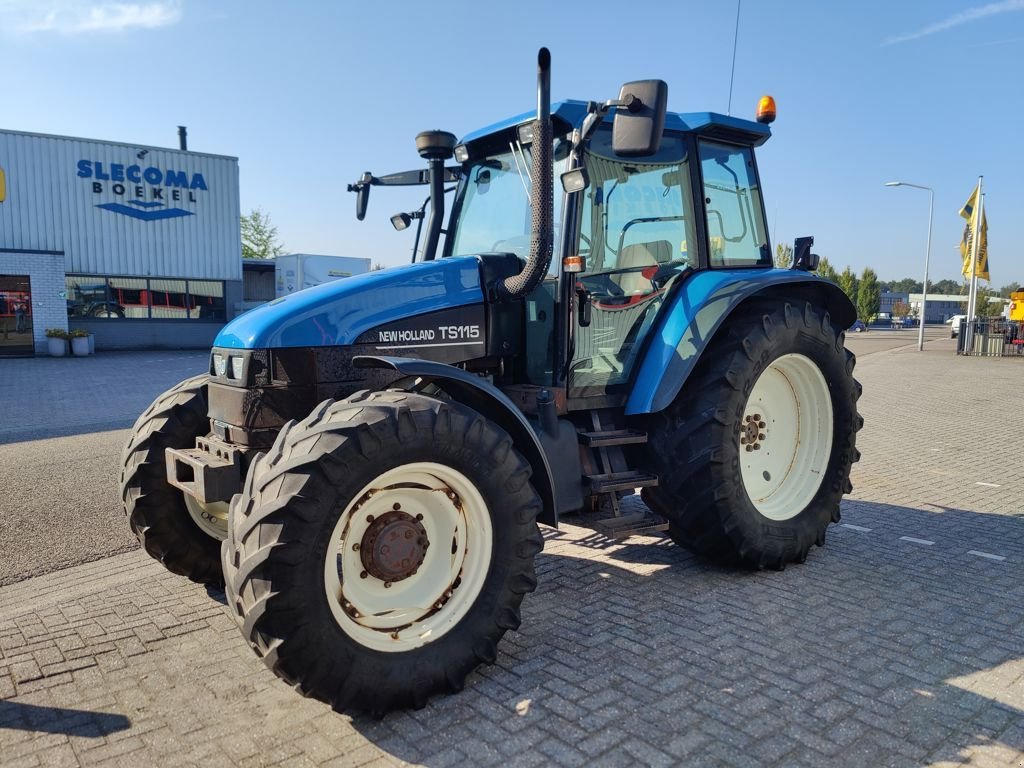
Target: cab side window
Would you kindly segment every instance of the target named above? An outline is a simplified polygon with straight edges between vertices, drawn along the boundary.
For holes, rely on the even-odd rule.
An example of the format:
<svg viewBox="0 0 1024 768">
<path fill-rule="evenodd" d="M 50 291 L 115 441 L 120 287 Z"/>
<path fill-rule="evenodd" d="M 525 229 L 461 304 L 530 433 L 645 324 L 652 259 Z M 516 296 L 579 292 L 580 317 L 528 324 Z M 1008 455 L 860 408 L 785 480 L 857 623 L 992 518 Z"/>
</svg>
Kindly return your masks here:
<svg viewBox="0 0 1024 768">
<path fill-rule="evenodd" d="M 754 164 L 753 151 L 748 147 L 740 147 L 701 140 L 699 145 L 701 168 L 703 179 L 711 267 L 772 266 L 772 261 L 763 214 L 763 207 Z"/>
</svg>

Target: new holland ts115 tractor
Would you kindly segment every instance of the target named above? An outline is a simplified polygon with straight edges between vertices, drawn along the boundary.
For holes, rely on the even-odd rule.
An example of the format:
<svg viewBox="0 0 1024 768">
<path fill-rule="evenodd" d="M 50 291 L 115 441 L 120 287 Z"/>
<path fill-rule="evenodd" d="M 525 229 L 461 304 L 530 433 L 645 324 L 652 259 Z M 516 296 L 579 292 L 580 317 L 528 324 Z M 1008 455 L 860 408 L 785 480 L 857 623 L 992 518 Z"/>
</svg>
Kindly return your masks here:
<svg viewBox="0 0 1024 768">
<path fill-rule="evenodd" d="M 667 85 L 657 80 L 626 83 L 615 101 L 549 103 L 549 53 L 538 54 L 538 110 L 462 138 L 440 131 L 422 132 L 415 141 L 427 169 L 379 177 L 366 173 L 352 186 L 362 219 L 372 185 L 429 185 L 429 212 L 415 263 L 320 285 L 251 310 L 226 325 L 215 340 L 208 373 L 183 382 L 157 399 L 136 423 L 123 457 L 122 494 L 130 524 L 148 553 L 172 571 L 205 583 L 225 583 L 229 607 L 246 639 L 272 670 L 303 693 L 344 709 L 377 712 L 423 704 L 435 692 L 457 690 L 477 665 L 493 661 L 503 633 L 520 625 L 520 602 L 536 585 L 534 558 L 543 547 L 538 522 L 551 526 L 572 512 L 613 537 L 655 529 L 708 558 L 750 568 L 777 568 L 803 560 L 837 519 L 856 451 L 858 385 L 843 334 L 856 315 L 840 288 L 816 276 L 810 237 L 797 240 L 793 269 L 773 269 L 754 152 L 771 134 L 766 124 L 710 113 L 666 114 Z M 639 487 L 650 513 L 624 513 L 619 498 Z M 425 208 L 393 219 L 398 228 L 424 216 Z M 453 192 L 450 217 L 444 222 L 446 193 Z"/>
</svg>

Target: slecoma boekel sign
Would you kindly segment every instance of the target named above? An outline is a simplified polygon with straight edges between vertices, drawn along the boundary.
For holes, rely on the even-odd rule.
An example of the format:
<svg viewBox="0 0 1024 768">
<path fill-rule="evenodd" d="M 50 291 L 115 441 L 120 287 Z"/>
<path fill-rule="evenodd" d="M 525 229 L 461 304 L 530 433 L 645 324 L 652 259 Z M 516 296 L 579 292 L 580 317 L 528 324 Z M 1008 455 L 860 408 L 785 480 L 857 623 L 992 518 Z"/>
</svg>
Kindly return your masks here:
<svg viewBox="0 0 1024 768">
<path fill-rule="evenodd" d="M 93 194 L 122 198 L 118 201 L 98 203 L 96 207 L 145 221 L 149 221 L 194 215 L 192 211 L 169 205 L 180 202 L 197 203 L 197 193 L 208 191 L 208 187 L 203 174 L 136 164 L 111 163 L 107 165 L 101 161 L 79 160 L 77 164 L 77 177 L 91 180 Z"/>
</svg>

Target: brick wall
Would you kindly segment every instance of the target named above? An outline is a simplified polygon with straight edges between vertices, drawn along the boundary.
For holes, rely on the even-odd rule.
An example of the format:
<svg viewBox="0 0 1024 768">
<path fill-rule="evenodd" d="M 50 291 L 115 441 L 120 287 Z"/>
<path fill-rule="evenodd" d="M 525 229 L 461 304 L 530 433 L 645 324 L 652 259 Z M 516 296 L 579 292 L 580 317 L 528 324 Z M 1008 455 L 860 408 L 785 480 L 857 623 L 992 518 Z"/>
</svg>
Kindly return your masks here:
<svg viewBox="0 0 1024 768">
<path fill-rule="evenodd" d="M 47 345 L 45 331 L 49 328 L 68 329 L 67 303 L 61 294 L 65 289 L 65 258 L 63 253 L 57 252 L 34 253 L 28 252 L 2 252 L 0 256 L 0 275 L 29 275 L 32 305 L 33 340 L 37 354 L 45 354 Z"/>
</svg>

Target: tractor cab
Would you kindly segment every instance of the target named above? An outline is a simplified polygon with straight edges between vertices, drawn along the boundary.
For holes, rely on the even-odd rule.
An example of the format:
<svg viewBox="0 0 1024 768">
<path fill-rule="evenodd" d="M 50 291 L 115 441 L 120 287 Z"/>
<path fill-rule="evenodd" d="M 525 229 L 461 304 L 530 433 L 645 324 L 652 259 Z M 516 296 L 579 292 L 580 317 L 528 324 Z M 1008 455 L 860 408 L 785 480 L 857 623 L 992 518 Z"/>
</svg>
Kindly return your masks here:
<svg viewBox="0 0 1024 768">
<path fill-rule="evenodd" d="M 543 279 L 525 298 L 523 382 L 534 385 L 564 387 L 570 404 L 594 396 L 621 405 L 645 339 L 654 327 L 667 295 L 691 274 L 706 269 L 771 268 L 772 260 L 753 149 L 770 137 L 767 125 L 709 113 L 688 115 L 667 114 L 657 148 L 643 156 L 616 151 L 613 120 L 592 127 L 585 141 L 581 135 L 584 123 L 596 112 L 594 103 L 567 100 L 552 107 L 554 178 L 564 181 L 553 197 L 553 258 Z M 530 172 L 533 144 L 528 114 L 466 136 L 456 150 L 463 159 L 443 256 L 508 252 L 527 259 L 531 235 Z"/>
</svg>

